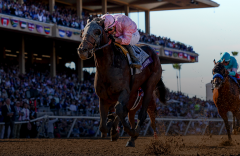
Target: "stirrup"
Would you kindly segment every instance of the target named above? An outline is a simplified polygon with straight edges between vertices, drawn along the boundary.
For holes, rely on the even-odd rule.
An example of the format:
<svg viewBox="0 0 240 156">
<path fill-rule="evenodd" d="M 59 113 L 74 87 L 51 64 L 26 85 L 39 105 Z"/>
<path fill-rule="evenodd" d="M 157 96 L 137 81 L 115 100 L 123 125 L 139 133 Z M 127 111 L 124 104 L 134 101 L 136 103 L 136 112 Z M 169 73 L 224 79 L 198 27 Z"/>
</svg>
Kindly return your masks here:
<svg viewBox="0 0 240 156">
<path fill-rule="evenodd" d="M 130 66 L 134 68 L 139 68 L 139 69 L 143 66 L 140 64 L 136 63 L 132 63 Z"/>
</svg>

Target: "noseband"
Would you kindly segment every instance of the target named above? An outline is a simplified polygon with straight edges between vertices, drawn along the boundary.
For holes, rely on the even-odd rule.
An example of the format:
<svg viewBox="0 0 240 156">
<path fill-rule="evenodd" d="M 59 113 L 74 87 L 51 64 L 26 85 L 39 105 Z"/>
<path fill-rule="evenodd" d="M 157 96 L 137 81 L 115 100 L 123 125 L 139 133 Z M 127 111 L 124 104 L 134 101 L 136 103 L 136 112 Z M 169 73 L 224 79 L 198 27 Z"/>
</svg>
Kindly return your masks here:
<svg viewBox="0 0 240 156">
<path fill-rule="evenodd" d="M 92 54 L 86 59 L 90 59 L 93 56 L 96 51 L 108 46 L 109 45 L 111 44 L 111 40 L 106 44 L 100 47 L 100 39 L 102 38 L 103 32 L 103 28 L 95 21 L 91 21 L 93 22 L 88 23 L 85 27 L 82 35 L 86 42 L 93 46 L 93 48 L 89 50 L 88 50 L 85 52 Z M 87 35 L 88 35 L 93 38 L 95 42 L 93 43 L 89 41 L 86 39 L 85 39 Z M 94 30 L 97 30 L 95 29 L 99 29 L 101 33 L 99 34 L 101 35 L 96 35 L 94 34 Z M 79 55 L 80 52 L 80 48 L 77 49 Z"/>
<path fill-rule="evenodd" d="M 212 79 L 213 89 L 214 88 L 215 88 L 219 89 L 225 81 L 227 77 L 225 77 L 218 73 L 217 73 L 213 75 L 213 80 Z M 221 80 L 220 84 L 217 88 L 216 86 L 216 82 L 215 84 L 213 81 L 215 78 L 220 78 Z"/>
</svg>

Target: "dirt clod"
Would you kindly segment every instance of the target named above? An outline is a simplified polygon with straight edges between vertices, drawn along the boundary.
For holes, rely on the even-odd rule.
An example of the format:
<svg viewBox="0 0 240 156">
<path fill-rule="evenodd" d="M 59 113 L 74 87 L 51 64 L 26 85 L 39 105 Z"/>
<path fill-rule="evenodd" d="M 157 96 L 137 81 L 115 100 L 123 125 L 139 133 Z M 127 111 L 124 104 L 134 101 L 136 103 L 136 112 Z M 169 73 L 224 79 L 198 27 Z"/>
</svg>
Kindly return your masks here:
<svg viewBox="0 0 240 156">
<path fill-rule="evenodd" d="M 147 146 L 144 152 L 145 152 L 144 155 L 169 155 L 171 152 L 171 147 L 169 143 L 168 142 L 164 142 L 160 140 L 151 140 L 150 144 L 148 145 Z"/>
</svg>

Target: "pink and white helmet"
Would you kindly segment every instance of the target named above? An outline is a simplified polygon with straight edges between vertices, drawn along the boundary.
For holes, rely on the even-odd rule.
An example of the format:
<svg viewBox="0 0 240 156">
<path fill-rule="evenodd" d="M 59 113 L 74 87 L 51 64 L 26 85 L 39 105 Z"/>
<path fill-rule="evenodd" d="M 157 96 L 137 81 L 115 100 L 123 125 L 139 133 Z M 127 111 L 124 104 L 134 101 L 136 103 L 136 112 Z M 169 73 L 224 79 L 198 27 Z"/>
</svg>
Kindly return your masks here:
<svg viewBox="0 0 240 156">
<path fill-rule="evenodd" d="M 106 14 L 101 17 L 101 18 L 105 19 L 104 24 L 105 28 L 103 29 L 106 31 L 110 28 L 116 25 L 116 24 L 115 20 L 113 16 L 109 14 Z"/>
</svg>

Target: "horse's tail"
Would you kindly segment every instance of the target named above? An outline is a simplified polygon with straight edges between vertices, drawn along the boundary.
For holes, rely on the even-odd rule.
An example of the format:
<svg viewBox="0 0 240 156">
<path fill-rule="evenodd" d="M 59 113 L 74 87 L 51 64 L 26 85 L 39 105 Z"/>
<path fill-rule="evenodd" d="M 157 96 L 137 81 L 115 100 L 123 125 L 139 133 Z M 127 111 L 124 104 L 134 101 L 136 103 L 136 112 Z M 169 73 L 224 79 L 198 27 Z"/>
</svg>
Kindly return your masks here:
<svg viewBox="0 0 240 156">
<path fill-rule="evenodd" d="M 158 81 L 157 85 L 155 89 L 155 93 L 156 95 L 159 99 L 161 103 L 166 104 L 167 89 L 164 84 L 162 80 L 162 77 L 159 82 Z"/>
</svg>

